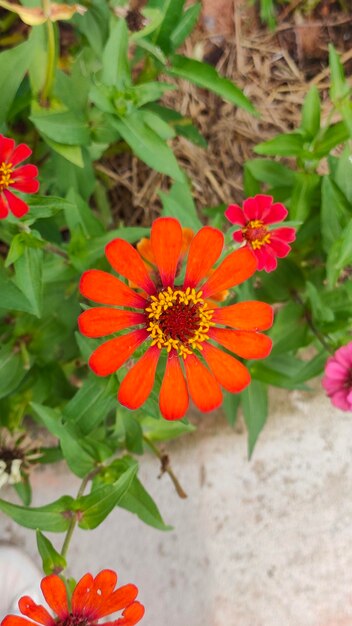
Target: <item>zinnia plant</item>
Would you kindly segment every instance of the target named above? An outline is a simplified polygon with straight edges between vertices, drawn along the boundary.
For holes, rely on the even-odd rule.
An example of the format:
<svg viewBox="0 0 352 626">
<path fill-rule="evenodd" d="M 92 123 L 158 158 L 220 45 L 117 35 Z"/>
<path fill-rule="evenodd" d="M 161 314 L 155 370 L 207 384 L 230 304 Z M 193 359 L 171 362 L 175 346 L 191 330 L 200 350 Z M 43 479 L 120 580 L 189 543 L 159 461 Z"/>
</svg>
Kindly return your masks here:
<svg viewBox="0 0 352 626">
<path fill-rule="evenodd" d="M 145 353 L 129 370 L 122 382 L 118 394 L 118 402 L 131 409 L 137 409 L 145 402 L 152 390 L 158 363 L 162 352 L 168 354 L 159 397 L 160 411 L 165 418 L 171 420 L 183 418 L 187 410 L 190 396 L 200 411 L 211 411 L 222 403 L 221 386 L 233 394 L 242 390 L 250 383 L 250 373 L 238 359 L 216 346 L 213 342 L 245 359 L 255 359 L 269 356 L 272 340 L 258 331 L 270 328 L 273 318 L 271 306 L 260 302 L 241 302 L 221 309 L 212 301 L 219 293 L 248 279 L 256 271 L 256 259 L 248 249 L 236 250 L 226 256 L 214 272 L 209 274 L 222 253 L 224 238 L 220 231 L 211 227 L 204 227 L 195 235 L 190 244 L 184 278 L 182 276 L 180 262 L 183 245 L 182 227 L 174 218 L 159 218 L 153 224 L 151 232 L 151 246 L 158 272 L 151 266 L 149 272 L 139 253 L 132 245 L 121 239 L 115 239 L 106 246 L 106 256 L 113 269 L 138 288 L 131 288 L 118 278 L 100 270 L 88 270 L 81 278 L 80 289 L 83 296 L 98 303 L 111 306 L 90 309 L 80 314 L 79 329 L 87 337 L 103 337 L 123 330 L 128 331 L 104 343 L 95 350 L 89 360 L 90 367 L 98 375 L 105 376 L 116 372 L 143 343 L 147 348 Z"/>
<path fill-rule="evenodd" d="M 349 342 L 348 344 L 339 348 L 334 355 L 328 358 L 325 369 L 325 374 L 322 381 L 322 384 L 333 405 L 342 410 L 347 411 L 352 411 L 352 342 Z"/>
<path fill-rule="evenodd" d="M 19 601 L 19 609 L 24 617 L 15 615 L 7 615 L 2 621 L 1 626 L 33 626 L 33 623 L 45 626 L 97 626 L 99 619 L 122 610 L 122 616 L 108 623 L 117 626 L 133 626 L 141 620 L 144 614 L 144 607 L 136 599 L 139 590 L 134 584 L 128 584 L 116 589 L 117 575 L 114 571 L 106 569 L 100 572 L 95 578 L 89 573 L 85 574 L 77 584 L 69 601 L 66 585 L 61 578 L 55 574 L 49 575 L 42 579 L 41 588 L 44 597 L 54 616 L 54 618 L 44 606 L 38 605 L 28 596 L 21 597 Z"/>
<path fill-rule="evenodd" d="M 38 192 L 39 187 L 39 183 L 36 179 L 38 174 L 38 170 L 36 166 L 31 164 L 24 165 L 16 167 L 31 156 L 32 150 L 25 144 L 20 144 L 16 146 L 15 141 L 0 134 L 0 219 L 6 218 L 10 210 L 18 219 L 26 214 L 29 209 L 28 204 L 9 190 L 11 189 L 30 194 Z"/>
<path fill-rule="evenodd" d="M 287 256 L 292 248 L 288 245 L 295 240 L 295 228 L 283 227 L 270 229 L 270 225 L 283 221 L 289 213 L 283 204 L 274 202 L 272 196 L 258 194 L 254 197 L 248 198 L 244 201 L 242 209 L 239 205 L 230 205 L 226 210 L 225 215 L 229 221 L 233 224 L 239 225 L 241 228 L 233 233 L 234 240 L 239 243 L 245 243 L 255 256 L 258 263 L 258 270 L 263 270 L 270 272 L 276 269 L 277 265 L 277 257 L 282 258 Z"/>
</svg>

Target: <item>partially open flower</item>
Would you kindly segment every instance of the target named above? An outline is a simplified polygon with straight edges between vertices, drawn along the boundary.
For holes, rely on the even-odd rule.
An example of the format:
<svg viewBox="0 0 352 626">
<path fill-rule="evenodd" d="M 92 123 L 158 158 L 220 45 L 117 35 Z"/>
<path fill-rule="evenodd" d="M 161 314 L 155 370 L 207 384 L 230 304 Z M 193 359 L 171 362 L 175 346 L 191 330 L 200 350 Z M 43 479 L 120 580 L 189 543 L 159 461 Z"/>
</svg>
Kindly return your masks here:
<svg viewBox="0 0 352 626">
<path fill-rule="evenodd" d="M 65 584 L 59 576 L 55 574 L 44 577 L 41 583 L 41 590 L 46 601 L 53 614 L 54 618 L 44 606 L 38 605 L 28 596 L 23 596 L 18 603 L 20 611 L 24 617 L 17 615 L 7 615 L 2 621 L 1 626 L 33 626 L 38 624 L 42 626 L 98 626 L 98 620 L 121 610 L 123 615 L 112 621 L 102 623 L 112 624 L 116 626 L 133 626 L 141 620 L 144 614 L 144 607 L 136 599 L 139 590 L 134 584 L 128 584 L 116 589 L 117 575 L 114 571 L 106 569 L 100 572 L 95 578 L 89 573 L 85 574 L 76 586 L 69 601 Z"/>
<path fill-rule="evenodd" d="M 339 348 L 334 355 L 328 358 L 325 369 L 325 374 L 322 380 L 322 384 L 333 405 L 344 411 L 352 411 L 352 341 L 346 345 Z"/>
<path fill-rule="evenodd" d="M 132 356 L 139 346 L 145 345 L 147 350 L 128 372 L 120 386 L 118 397 L 119 402 L 130 409 L 139 409 L 151 393 L 161 352 L 167 357 L 159 398 L 160 411 L 165 418 L 171 420 L 183 418 L 187 410 L 190 396 L 200 411 L 211 411 L 222 403 L 221 387 L 233 393 L 241 391 L 250 383 L 250 374 L 243 363 L 221 348 L 247 359 L 264 358 L 271 352 L 271 339 L 258 331 L 268 329 L 273 321 L 272 309 L 268 304 L 251 301 L 220 308 L 214 301 L 216 295 L 248 279 L 256 271 L 256 259 L 247 248 L 231 252 L 212 272 L 212 268 L 222 253 L 224 238 L 220 231 L 206 225 L 193 238 L 189 247 L 185 273 L 178 271 L 183 248 L 183 238 L 181 224 L 174 218 L 159 218 L 152 224 L 151 241 L 155 270 L 151 274 L 138 252 L 130 243 L 116 238 L 105 247 L 106 256 L 114 270 L 138 288 L 133 289 L 117 277 L 100 270 L 88 270 L 81 276 L 80 289 L 83 296 L 98 303 L 110 306 L 97 307 L 84 311 L 79 318 L 79 330 L 88 337 L 101 337 L 127 331 L 105 342 L 94 351 L 89 360 L 90 367 L 97 375 L 104 376 L 114 373 Z"/>
<path fill-rule="evenodd" d="M 84 6 L 77 4 L 70 5 L 66 4 L 50 3 L 50 9 L 48 13 L 45 13 L 43 9 L 39 7 L 25 7 L 19 4 L 10 2 L 6 0 L 1 0 L 0 6 L 17 14 L 24 23 L 31 26 L 35 26 L 40 25 L 49 20 L 53 22 L 60 20 L 70 20 L 75 13 L 82 15 L 88 10 Z"/>
</svg>

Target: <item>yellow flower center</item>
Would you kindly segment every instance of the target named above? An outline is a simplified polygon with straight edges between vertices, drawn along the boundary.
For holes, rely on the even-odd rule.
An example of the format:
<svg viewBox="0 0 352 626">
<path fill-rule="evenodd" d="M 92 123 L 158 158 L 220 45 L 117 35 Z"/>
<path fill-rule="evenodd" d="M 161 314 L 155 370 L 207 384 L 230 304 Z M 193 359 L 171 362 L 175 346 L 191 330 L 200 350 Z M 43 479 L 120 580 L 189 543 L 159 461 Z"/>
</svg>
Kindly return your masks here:
<svg viewBox="0 0 352 626">
<path fill-rule="evenodd" d="M 10 185 L 10 184 L 14 182 L 15 181 L 11 179 L 11 175 L 13 171 L 12 164 L 3 162 L 0 165 L 0 193 Z"/>
<path fill-rule="evenodd" d="M 247 240 L 254 250 L 259 249 L 264 245 L 270 243 L 271 236 L 266 225 L 260 220 L 250 220 L 242 230 L 243 237 Z"/>
<path fill-rule="evenodd" d="M 214 312 L 203 299 L 201 291 L 197 292 L 189 287 L 184 291 L 180 289 L 168 287 L 168 289 L 160 292 L 157 296 L 151 296 L 150 304 L 146 311 L 149 315 L 149 323 L 147 329 L 152 339 L 152 345 L 157 345 L 159 349 L 165 348 L 169 352 L 173 349 L 177 350 L 178 354 L 185 358 L 195 349 L 202 350 L 202 343 L 209 338 L 208 333 L 210 326 L 215 325 L 211 320 Z"/>
</svg>

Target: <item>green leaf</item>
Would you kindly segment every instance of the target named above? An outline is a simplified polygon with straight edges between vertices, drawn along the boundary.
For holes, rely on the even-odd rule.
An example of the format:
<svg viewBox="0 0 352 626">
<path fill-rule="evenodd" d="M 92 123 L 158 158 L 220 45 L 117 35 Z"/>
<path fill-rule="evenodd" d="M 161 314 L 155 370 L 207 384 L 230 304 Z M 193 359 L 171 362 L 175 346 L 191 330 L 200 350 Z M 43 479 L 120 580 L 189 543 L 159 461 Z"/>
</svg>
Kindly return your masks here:
<svg viewBox="0 0 352 626">
<path fill-rule="evenodd" d="M 317 204 L 316 200 L 319 190 L 321 182 L 321 177 L 316 174 L 310 173 L 298 172 L 296 175 L 296 181 L 293 187 L 291 199 L 289 205 L 289 216 L 291 220 L 302 222 L 306 221 L 311 212 L 313 206 Z"/>
<path fill-rule="evenodd" d="M 77 115 L 70 111 L 61 111 L 46 109 L 41 109 L 36 106 L 29 118 L 41 134 L 45 137 L 59 144 L 74 146 L 88 145 L 90 141 L 88 126 L 84 118 Z"/>
<path fill-rule="evenodd" d="M 245 168 L 248 169 L 255 179 L 272 187 L 283 186 L 291 187 L 294 185 L 296 176 L 294 172 L 289 168 L 277 162 L 266 159 L 251 159 L 245 163 Z"/>
<path fill-rule="evenodd" d="M 18 89 L 27 71 L 31 61 L 33 53 L 33 48 L 30 42 L 28 41 L 17 46 L 5 51 L 1 52 L 0 57 L 0 91 L 1 95 L 0 102 L 0 129 L 6 120 L 7 114 L 16 95 Z"/>
<path fill-rule="evenodd" d="M 304 147 L 305 139 L 301 134 L 296 132 L 297 133 L 288 133 L 280 134 L 273 138 L 265 142 L 260 143 L 254 147 L 254 151 L 260 155 L 277 156 L 301 156 L 304 152 Z"/>
<path fill-rule="evenodd" d="M 74 208 L 72 204 L 66 200 L 58 197 L 33 195 L 32 197 L 29 197 L 26 201 L 31 211 L 24 216 L 23 220 L 26 224 L 31 225 L 37 220 L 54 216 L 64 209 L 68 211 Z"/>
<path fill-rule="evenodd" d="M 175 137 L 175 132 L 173 128 L 160 117 L 152 112 L 148 110 L 142 110 L 141 113 L 145 124 L 159 136 L 162 140 L 166 141 Z"/>
<path fill-rule="evenodd" d="M 109 514 L 120 501 L 129 489 L 138 470 L 138 465 L 136 464 L 124 472 L 118 480 L 112 484 L 96 488 L 88 496 L 83 496 L 77 500 L 77 505 L 81 513 L 80 520 L 78 524 L 80 528 L 87 529 L 92 529 L 97 527 Z"/>
<path fill-rule="evenodd" d="M 146 51 L 157 59 L 161 63 L 164 65 L 167 63 L 167 59 L 160 47 L 153 44 L 147 39 L 138 38 L 135 42 L 137 46 L 141 48 Z M 134 39 L 136 34 L 135 32 L 131 39 Z"/>
<path fill-rule="evenodd" d="M 45 537 L 42 532 L 38 529 L 36 532 L 37 545 L 39 553 L 42 559 L 43 572 L 47 575 L 54 574 L 58 574 L 62 572 L 66 567 L 66 560 L 62 555 L 58 553 L 48 538 Z"/>
<path fill-rule="evenodd" d="M 119 502 L 119 506 L 138 516 L 141 521 L 153 527 L 163 531 L 172 530 L 171 526 L 165 524 L 162 518 L 158 508 L 154 501 L 137 477 L 135 477 L 129 489 Z"/>
<path fill-rule="evenodd" d="M 95 217 L 88 203 L 84 201 L 80 195 L 71 188 L 66 198 L 71 202 L 67 202 L 64 208 L 65 219 L 68 227 L 72 234 L 74 233 L 77 228 L 81 228 L 83 233 L 87 239 L 103 234 L 104 228 L 100 221 Z"/>
<path fill-rule="evenodd" d="M 199 18 L 202 6 L 200 2 L 197 2 L 187 8 L 177 25 L 174 29 L 171 34 L 171 40 L 172 48 L 175 50 L 182 45 L 187 37 L 191 34 L 197 23 Z"/>
<path fill-rule="evenodd" d="M 31 304 L 32 314 L 40 319 L 42 313 L 43 291 L 42 275 L 43 265 L 43 251 L 40 249 L 26 246 L 22 255 L 18 258 L 14 264 L 15 272 L 15 283 Z"/>
<path fill-rule="evenodd" d="M 304 100 L 302 111 L 302 115 L 301 126 L 302 130 L 307 134 L 309 138 L 314 138 L 320 130 L 320 121 L 321 111 L 319 91 L 314 84 L 309 90 Z"/>
<path fill-rule="evenodd" d="M 331 176 L 323 176 L 322 185 L 321 223 L 321 229 L 324 249 L 328 253 L 334 243 L 341 235 L 344 227 L 347 225 L 350 218 L 350 206 L 342 192 L 333 180 Z"/>
<path fill-rule="evenodd" d="M 337 166 L 334 175 L 334 179 L 337 184 L 344 194 L 346 198 L 352 207 L 352 167 L 351 148 L 347 144 L 343 152 L 339 157 L 337 161 Z"/>
<path fill-rule="evenodd" d="M 185 177 L 179 166 L 175 157 L 172 151 L 166 143 L 151 129 L 144 122 L 143 117 L 140 111 L 137 111 L 127 117 L 119 119 L 110 117 L 111 125 L 117 129 L 120 134 L 136 155 L 143 161 L 152 168 L 160 172 L 168 175 L 180 182 L 184 182 Z"/>
<path fill-rule="evenodd" d="M 168 54 L 172 51 L 172 43 L 171 36 L 175 28 L 181 19 L 185 0 L 165 0 L 163 6 L 164 16 L 157 35 L 156 42 L 165 53 Z"/>
<path fill-rule="evenodd" d="M 122 89 L 131 84 L 131 77 L 128 58 L 128 30 L 125 20 L 121 19 L 112 25 L 109 38 L 104 49 L 102 60 L 103 65 L 101 79 L 104 84 L 114 86 L 118 89 Z"/>
<path fill-rule="evenodd" d="M 7 344 L 3 344 L 0 349 L 0 398 L 3 398 L 12 394 L 20 384 L 27 373 L 19 349 L 16 350 L 12 345 Z"/>
<path fill-rule="evenodd" d="M 333 103 L 336 104 L 342 99 L 349 94 L 350 88 L 345 76 L 344 69 L 340 59 L 339 55 L 332 44 L 329 44 L 329 62 L 331 77 L 330 97 Z"/>
<path fill-rule="evenodd" d="M 318 159 L 322 158 L 330 153 L 332 149 L 339 145 L 348 140 L 349 136 L 349 131 L 345 123 L 341 121 L 328 127 L 323 131 L 321 136 L 314 142 L 313 147 L 314 151 L 313 156 Z"/>
<path fill-rule="evenodd" d="M 327 260 L 327 275 L 328 285 L 330 288 L 334 286 L 343 268 L 352 263 L 352 222 L 351 220 L 341 237 L 334 242 L 329 252 Z"/>
<path fill-rule="evenodd" d="M 18 288 L 13 282 L 8 279 L 5 273 L 0 269 L 0 291 L 1 295 L 0 302 L 0 310 L 8 310 L 21 311 L 31 313 L 32 311 L 32 307 L 29 301 L 26 297 Z"/>
<path fill-rule="evenodd" d="M 100 379 L 92 375 L 87 378 L 84 383 L 69 402 L 66 405 L 63 411 L 63 415 L 65 419 L 73 423 L 84 435 L 88 434 L 106 418 L 109 413 L 116 405 L 117 382 L 113 377 L 105 379 Z"/>
<path fill-rule="evenodd" d="M 60 155 L 75 165 L 82 168 L 84 167 L 84 163 L 83 158 L 82 149 L 80 146 L 76 145 L 63 144 L 53 140 L 43 133 L 41 133 L 43 138 L 50 148 L 51 148 Z"/>
<path fill-rule="evenodd" d="M 189 227 L 196 231 L 202 226 L 202 224 L 198 217 L 191 192 L 187 184 L 178 183 L 174 183 L 171 188 L 169 193 L 165 193 L 159 190 L 158 194 L 162 201 L 163 207 L 162 215 L 169 216 L 177 218 L 181 223 L 183 227 Z"/>
<path fill-rule="evenodd" d="M 244 418 L 247 427 L 248 435 L 248 456 L 251 458 L 256 443 L 260 433 L 267 419 L 268 413 L 268 405 L 267 386 L 257 380 L 253 380 L 249 386 L 241 393 L 241 400 Z"/>
<path fill-rule="evenodd" d="M 190 81 L 203 88 L 210 90 L 236 106 L 240 107 L 255 115 L 256 111 L 252 104 L 239 88 L 227 78 L 221 77 L 213 67 L 205 63 L 201 62 L 179 55 L 172 56 L 172 67 L 166 70 L 170 75 L 179 77 Z"/>
<path fill-rule="evenodd" d="M 195 432 L 195 427 L 191 424 L 184 421 L 170 422 L 163 419 L 155 419 L 151 417 L 142 417 L 141 422 L 144 434 L 153 442 L 171 440 L 187 433 Z"/>
<path fill-rule="evenodd" d="M 71 513 L 74 509 L 75 500 L 70 496 L 64 496 L 50 504 L 40 507 L 32 507 L 32 508 L 15 505 L 4 500 L 0 499 L 0 510 L 6 515 L 12 519 L 21 526 L 33 529 L 38 529 L 49 532 L 64 532 L 68 529 L 72 515 Z"/>
<path fill-rule="evenodd" d="M 238 415 L 238 410 L 240 403 L 240 394 L 234 394 L 227 392 L 224 393 L 223 409 L 225 413 L 226 418 L 231 427 L 235 425 Z"/>
</svg>

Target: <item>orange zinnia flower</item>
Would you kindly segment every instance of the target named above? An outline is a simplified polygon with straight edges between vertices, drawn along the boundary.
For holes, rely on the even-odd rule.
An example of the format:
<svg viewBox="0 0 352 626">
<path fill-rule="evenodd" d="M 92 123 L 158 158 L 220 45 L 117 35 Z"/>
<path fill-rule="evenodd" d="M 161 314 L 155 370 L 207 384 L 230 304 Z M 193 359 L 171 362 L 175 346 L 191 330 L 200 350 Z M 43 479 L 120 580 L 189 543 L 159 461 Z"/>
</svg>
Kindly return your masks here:
<svg viewBox="0 0 352 626">
<path fill-rule="evenodd" d="M 36 626 L 37 624 L 45 626 L 98 626 L 97 622 L 101 618 L 122 610 L 122 617 L 107 623 L 116 626 L 133 626 L 141 620 L 144 614 L 144 606 L 135 601 L 139 589 L 131 583 L 114 590 L 117 582 L 117 574 L 111 570 L 103 570 L 95 578 L 89 573 L 85 574 L 75 587 L 69 604 L 65 585 L 62 579 L 54 574 L 45 577 L 41 582 L 41 589 L 44 597 L 55 617 L 50 614 L 45 607 L 38 605 L 28 596 L 21 597 L 18 604 L 20 611 L 25 617 L 14 615 L 7 615 L 2 621 L 1 626 Z"/>
<path fill-rule="evenodd" d="M 122 308 L 100 307 L 87 310 L 79 316 L 79 330 L 88 337 L 102 337 L 135 326 L 135 329 L 105 342 L 94 351 L 89 360 L 90 367 L 98 375 L 105 376 L 116 372 L 133 354 L 140 345 L 146 342 L 147 350 L 128 372 L 120 386 L 117 398 L 121 404 L 131 409 L 138 409 L 151 394 L 160 355 L 164 349 L 167 353 L 167 360 L 159 397 L 159 404 L 162 415 L 170 420 L 183 418 L 187 410 L 190 396 L 200 410 L 206 412 L 218 407 L 222 401 L 221 386 L 233 393 L 243 390 L 250 383 L 250 375 L 246 367 L 237 359 L 215 346 L 215 342 L 241 357 L 250 359 L 267 357 L 271 349 L 271 339 L 257 331 L 270 328 L 273 317 L 271 306 L 260 302 L 243 302 L 219 309 L 212 300 L 217 294 L 248 279 L 256 271 L 256 258 L 247 248 L 231 252 L 210 275 L 211 268 L 221 255 L 225 238 L 220 231 L 206 225 L 194 237 L 190 245 L 183 284 L 175 284 L 182 248 L 182 230 L 178 220 L 171 218 L 159 218 L 152 224 L 151 243 L 159 280 L 153 280 L 137 250 L 123 239 L 115 239 L 106 246 L 106 256 L 115 271 L 139 287 L 140 292 L 128 286 L 118 278 L 100 270 L 88 270 L 81 276 L 80 289 L 83 296 L 98 303 Z"/>
</svg>

